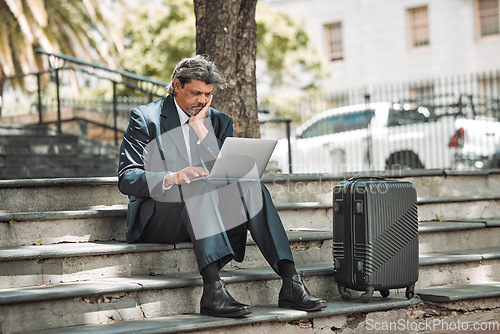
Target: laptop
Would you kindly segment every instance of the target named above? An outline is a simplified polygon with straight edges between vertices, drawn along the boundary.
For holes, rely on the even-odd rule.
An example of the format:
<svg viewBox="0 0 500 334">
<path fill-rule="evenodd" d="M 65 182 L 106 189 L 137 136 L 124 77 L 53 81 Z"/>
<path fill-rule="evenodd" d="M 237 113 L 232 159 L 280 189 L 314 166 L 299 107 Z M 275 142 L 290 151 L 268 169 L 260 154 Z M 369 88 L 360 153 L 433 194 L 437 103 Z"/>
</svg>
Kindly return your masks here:
<svg viewBox="0 0 500 334">
<path fill-rule="evenodd" d="M 225 140 L 212 169 L 208 176 L 194 179 L 192 181 L 203 179 L 216 184 L 220 184 L 241 181 L 253 181 L 260 180 L 263 174 L 277 143 L 277 140 L 271 139 L 237 138 L 228 136 Z"/>
</svg>

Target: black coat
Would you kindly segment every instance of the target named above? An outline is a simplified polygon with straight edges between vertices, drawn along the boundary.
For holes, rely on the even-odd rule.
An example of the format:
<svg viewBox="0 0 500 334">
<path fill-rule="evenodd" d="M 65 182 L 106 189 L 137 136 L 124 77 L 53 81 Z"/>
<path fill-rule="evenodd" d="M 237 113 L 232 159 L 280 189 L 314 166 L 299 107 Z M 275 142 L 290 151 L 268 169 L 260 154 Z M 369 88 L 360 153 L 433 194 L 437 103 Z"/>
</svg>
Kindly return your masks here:
<svg viewBox="0 0 500 334">
<path fill-rule="evenodd" d="M 176 172 L 188 166 L 187 155 L 177 110 L 172 96 L 167 97 L 133 109 L 120 149 L 120 154 L 118 175 L 119 179 L 118 186 L 122 193 L 129 196 L 126 236 L 128 242 L 137 241 L 153 212 L 154 206 L 153 198 L 161 196 L 162 183 L 165 175 L 169 171 Z M 214 161 L 225 138 L 233 135 L 233 123 L 230 117 L 217 110 L 210 108 L 205 121 L 209 133 L 197 148 L 204 162 Z M 178 203 L 173 203 L 173 207 L 178 207 Z M 206 164 L 210 170 L 210 163 Z"/>
</svg>

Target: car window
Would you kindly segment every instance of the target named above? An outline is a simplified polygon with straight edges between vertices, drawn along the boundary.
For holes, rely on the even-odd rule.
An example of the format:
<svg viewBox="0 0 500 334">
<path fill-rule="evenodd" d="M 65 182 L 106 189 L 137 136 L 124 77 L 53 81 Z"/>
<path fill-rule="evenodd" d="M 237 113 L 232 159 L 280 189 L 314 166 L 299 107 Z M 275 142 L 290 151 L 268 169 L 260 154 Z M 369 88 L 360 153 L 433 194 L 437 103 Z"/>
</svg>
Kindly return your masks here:
<svg viewBox="0 0 500 334">
<path fill-rule="evenodd" d="M 299 138 L 308 138 L 326 135 L 336 133 L 366 128 L 374 114 L 374 110 L 370 110 L 366 111 L 362 111 L 350 114 L 330 116 L 319 120 L 312 124 L 303 131 Z"/>
<path fill-rule="evenodd" d="M 370 122 L 371 119 L 374 115 L 374 110 L 368 110 L 366 111 L 350 114 L 345 115 L 343 119 L 343 127 L 341 131 L 348 131 L 366 128 Z"/>
<path fill-rule="evenodd" d="M 388 126 L 394 126 L 412 124 L 425 122 L 429 120 L 429 115 L 423 112 L 419 112 L 419 109 L 403 110 L 396 110 L 391 108 L 389 111 Z"/>
<path fill-rule="evenodd" d="M 329 117 L 321 119 L 312 124 L 304 130 L 300 136 L 300 138 L 308 138 L 320 136 L 335 133 L 339 125 L 340 117 L 338 116 L 329 116 Z"/>
</svg>

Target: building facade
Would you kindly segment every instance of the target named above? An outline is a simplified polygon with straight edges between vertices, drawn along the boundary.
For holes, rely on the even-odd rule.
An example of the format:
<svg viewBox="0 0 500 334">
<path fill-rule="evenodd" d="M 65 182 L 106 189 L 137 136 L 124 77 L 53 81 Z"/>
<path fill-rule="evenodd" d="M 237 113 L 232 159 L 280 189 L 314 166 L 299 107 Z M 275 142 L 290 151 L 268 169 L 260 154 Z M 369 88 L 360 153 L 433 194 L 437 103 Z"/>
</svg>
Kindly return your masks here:
<svg viewBox="0 0 500 334">
<path fill-rule="evenodd" d="M 326 92 L 334 96 L 333 105 L 351 104 L 357 101 L 342 92 L 356 90 L 372 96 L 371 101 L 380 87 L 404 83 L 406 97 L 414 98 L 421 95 L 463 93 L 496 96 L 500 95 L 500 16 L 500 0 L 386 0 L 382 1 L 368 0 L 260 0 L 272 7 L 290 14 L 303 25 L 328 60 L 331 75 L 322 84 Z M 463 78 L 463 85 L 444 90 L 437 81 L 446 79 L 458 81 Z"/>
</svg>

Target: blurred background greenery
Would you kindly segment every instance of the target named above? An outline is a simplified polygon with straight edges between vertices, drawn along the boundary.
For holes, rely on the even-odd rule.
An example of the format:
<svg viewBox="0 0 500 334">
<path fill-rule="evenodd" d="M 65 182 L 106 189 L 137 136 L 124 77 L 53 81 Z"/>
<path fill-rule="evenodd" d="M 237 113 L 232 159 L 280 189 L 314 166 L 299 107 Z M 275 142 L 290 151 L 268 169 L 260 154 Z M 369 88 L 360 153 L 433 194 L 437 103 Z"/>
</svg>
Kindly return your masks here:
<svg viewBox="0 0 500 334">
<path fill-rule="evenodd" d="M 38 47 L 48 52 L 61 53 L 86 61 L 168 82 L 172 69 L 181 58 L 193 56 L 195 52 L 195 18 L 192 0 L 141 1 L 109 0 L 29 0 L 0 0 L 0 76 L 18 76 L 47 69 L 49 65 L 47 57 L 34 53 Z M 294 21 L 291 16 L 258 3 L 256 16 L 257 30 L 257 86 L 259 105 L 277 105 L 281 99 L 289 105 L 305 95 L 313 96 L 321 93 L 321 87 L 317 85 L 318 80 L 328 75 L 326 60 L 320 54 L 299 22 Z M 80 85 L 72 92 L 77 96 L 110 98 L 113 94 L 110 86 Z M 15 87 L 29 93 L 37 89 L 36 85 L 21 78 L 12 82 Z M 276 108 L 274 116 L 300 120 L 301 116 L 294 111 Z M 133 95 L 131 89 L 122 86 L 117 93 L 121 96 Z"/>
</svg>

